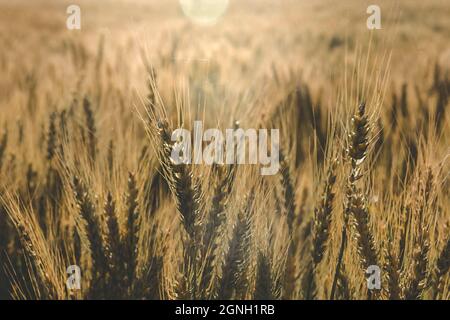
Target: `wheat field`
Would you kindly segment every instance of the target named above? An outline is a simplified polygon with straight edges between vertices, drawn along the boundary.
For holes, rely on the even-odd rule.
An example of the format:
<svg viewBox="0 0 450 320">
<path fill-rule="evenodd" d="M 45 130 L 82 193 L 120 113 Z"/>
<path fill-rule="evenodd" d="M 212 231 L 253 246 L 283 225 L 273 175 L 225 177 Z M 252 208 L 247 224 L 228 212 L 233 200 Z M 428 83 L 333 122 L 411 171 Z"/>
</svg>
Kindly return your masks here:
<svg viewBox="0 0 450 320">
<path fill-rule="evenodd" d="M 0 299 L 315 299 L 448 300 L 450 296 L 450 215 L 449 178 L 450 6 L 449 1 L 380 0 L 382 30 L 368 30 L 366 24 L 369 1 L 231 0 L 226 12 L 212 25 L 200 25 L 183 13 L 179 1 L 133 0 L 81 0 L 81 30 L 66 29 L 67 10 L 71 0 L 0 1 L 0 250 Z M 260 176 L 260 164 L 175 165 L 171 159 L 171 132 L 178 128 L 192 129 L 195 120 L 202 120 L 206 128 L 279 128 L 280 171 L 273 176 Z M 369 289 L 367 269 L 379 268 L 380 288 Z M 80 287 L 68 286 L 71 265 L 81 270 Z"/>
</svg>

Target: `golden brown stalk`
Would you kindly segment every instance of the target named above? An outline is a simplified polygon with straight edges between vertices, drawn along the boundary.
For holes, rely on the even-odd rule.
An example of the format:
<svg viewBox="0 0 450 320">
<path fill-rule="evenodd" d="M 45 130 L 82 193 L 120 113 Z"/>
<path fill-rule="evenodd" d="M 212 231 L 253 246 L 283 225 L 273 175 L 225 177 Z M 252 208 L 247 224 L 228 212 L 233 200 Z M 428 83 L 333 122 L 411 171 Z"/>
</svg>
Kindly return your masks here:
<svg viewBox="0 0 450 320">
<path fill-rule="evenodd" d="M 6 212 L 3 206 L 0 201 L 0 261 L 6 261 L 7 257 L 7 250 L 10 240 L 11 236 L 10 231 L 9 222 L 7 218 Z M 3 267 L 0 270 L 0 284 L 2 284 L 0 287 L 0 299 L 5 299 L 9 296 L 10 286 L 10 282 L 5 271 Z"/>
<path fill-rule="evenodd" d="M 357 181 L 362 178 L 361 165 L 366 158 L 369 145 L 369 120 L 366 114 L 366 109 L 364 101 L 360 105 L 356 114 L 352 117 L 351 126 L 351 130 L 349 136 L 349 145 L 347 152 L 351 162 L 351 168 L 347 185 L 346 198 L 346 202 L 344 210 L 344 221 L 338 258 L 331 294 L 331 299 L 333 299 L 335 292 L 347 239 L 347 229 L 350 216 L 352 214 L 354 219 L 353 228 L 357 242 L 360 255 L 360 260 L 365 271 L 369 265 L 376 264 L 376 256 L 374 240 L 373 236 L 370 230 L 369 215 L 365 202 L 365 198 L 357 186 Z"/>
<path fill-rule="evenodd" d="M 424 291 L 428 285 L 427 281 L 428 277 L 428 255 L 430 248 L 427 240 L 422 243 L 423 244 L 418 244 L 414 250 L 413 261 L 413 268 L 410 282 L 406 290 L 405 295 L 405 299 L 409 300 L 413 300 L 422 299 Z"/>
<path fill-rule="evenodd" d="M 139 246 L 140 248 L 145 247 L 145 250 L 150 253 L 146 258 L 143 265 L 140 269 L 139 280 L 135 282 L 133 289 L 134 298 L 141 298 L 153 300 L 164 299 L 164 280 L 163 276 L 164 272 L 164 258 L 167 254 L 167 240 L 170 238 L 168 234 L 164 235 L 165 239 L 161 239 L 159 231 L 160 229 L 159 222 L 155 220 L 152 220 L 149 234 L 144 237 L 144 242 Z M 161 245 L 157 244 L 161 241 Z"/>
<path fill-rule="evenodd" d="M 234 229 L 233 233 L 222 269 L 222 276 L 219 288 L 218 298 L 220 299 L 227 300 L 232 298 L 234 290 L 240 290 L 237 294 L 238 298 L 242 296 L 248 285 L 248 280 L 246 275 L 249 264 L 249 256 L 251 240 L 252 224 L 250 212 L 243 211 L 239 214 L 237 223 Z"/>
<path fill-rule="evenodd" d="M 199 270 L 198 265 L 198 250 L 200 219 L 201 194 L 200 187 L 193 179 L 192 173 L 186 165 L 174 165 L 171 158 L 172 143 L 167 122 L 159 122 L 157 129 L 161 144 L 160 157 L 166 180 L 175 198 L 180 217 L 185 230 L 189 238 L 184 245 L 185 247 L 184 257 L 187 270 L 185 277 L 186 284 L 183 285 L 184 296 L 188 296 L 194 299 L 198 298 L 198 276 Z"/>
<path fill-rule="evenodd" d="M 395 92 L 393 92 L 392 97 L 392 101 L 390 113 L 390 121 L 391 127 L 393 131 L 397 128 L 398 123 L 397 116 L 398 103 L 397 102 L 397 96 Z"/>
<path fill-rule="evenodd" d="M 295 199 L 295 193 L 289 166 L 288 161 L 282 151 L 280 150 L 279 158 L 280 162 L 281 184 L 283 193 L 284 207 L 286 214 L 287 223 L 289 228 L 290 234 L 293 234 L 294 223 L 295 217 L 296 208 Z"/>
<path fill-rule="evenodd" d="M 370 266 L 374 265 L 378 265 L 378 261 L 376 249 L 375 240 L 371 230 L 370 221 L 370 214 L 367 205 L 367 201 L 362 191 L 358 188 L 356 184 L 362 177 L 361 168 L 360 166 L 366 157 L 369 144 L 369 121 L 365 111 L 365 105 L 361 104 L 358 114 L 352 119 L 353 123 L 353 130 L 351 136 L 351 144 L 349 149 L 349 153 L 352 164 L 352 171 L 349 180 L 349 184 L 347 208 L 348 212 L 352 214 L 352 225 L 353 234 L 356 239 L 357 245 L 357 250 L 359 254 L 361 266 L 364 271 Z M 369 296 L 372 296 L 370 291 Z"/>
<path fill-rule="evenodd" d="M 339 277 L 337 287 L 337 295 L 340 300 L 351 300 L 352 298 L 352 293 L 349 284 L 349 280 L 347 276 L 345 268 L 339 273 Z"/>
<path fill-rule="evenodd" d="M 148 85 L 149 92 L 147 97 L 148 101 L 148 108 L 154 108 L 154 107 L 156 103 L 156 98 L 155 89 L 157 82 L 157 75 L 155 69 L 152 67 L 148 67 L 148 69 L 149 77 L 147 87 Z"/>
<path fill-rule="evenodd" d="M 240 299 L 244 299 L 246 295 L 249 288 L 249 270 L 251 261 L 250 257 L 252 238 L 253 231 L 252 228 L 252 208 L 254 199 L 254 195 L 248 195 L 247 205 L 245 209 L 246 211 L 242 219 L 244 219 L 243 224 L 244 228 L 241 240 L 238 246 L 238 258 L 236 267 L 236 273 L 234 279 L 234 283 L 236 298 Z"/>
<path fill-rule="evenodd" d="M 389 300 L 400 300 L 402 297 L 402 287 L 400 282 L 401 272 L 400 266 L 399 264 L 399 260 L 391 248 L 388 251 L 386 255 L 386 261 L 384 269 L 385 269 L 388 277 L 388 294 Z M 390 247 L 392 245 L 387 245 Z"/>
<path fill-rule="evenodd" d="M 43 260 L 42 256 L 35 247 L 33 241 L 24 224 L 18 223 L 16 226 L 19 236 L 19 238 L 25 250 L 31 259 L 32 262 L 35 267 L 46 292 L 45 294 L 47 299 L 57 299 L 58 297 L 57 291 L 56 287 L 51 278 L 46 268 L 46 264 Z"/>
<path fill-rule="evenodd" d="M 218 282 L 216 273 L 219 265 L 220 253 L 219 251 L 221 242 L 223 239 L 222 235 L 224 231 L 224 225 L 226 221 L 225 208 L 227 199 L 231 191 L 233 184 L 235 172 L 235 167 L 218 167 L 220 182 L 216 185 L 212 201 L 212 206 L 208 215 L 209 218 L 203 238 L 203 243 L 205 248 L 202 253 L 202 257 L 206 260 L 202 275 L 200 286 L 200 290 L 204 298 L 209 297 L 211 293 L 212 288 L 218 284 L 210 282 Z"/>
<path fill-rule="evenodd" d="M 369 211 L 365 202 L 365 198 L 360 194 L 354 194 L 352 198 L 351 207 L 352 217 L 354 218 L 352 222 L 352 228 L 357 244 L 357 250 L 359 254 L 362 269 L 365 270 L 370 266 L 378 264 L 378 260 L 377 255 L 374 237 L 370 229 Z"/>
<path fill-rule="evenodd" d="M 417 210 L 417 228 L 415 228 L 414 241 L 413 262 L 412 273 L 409 278 L 409 282 L 405 292 L 405 298 L 411 300 L 422 299 L 425 289 L 427 289 L 429 285 L 430 276 L 429 264 L 430 240 L 428 226 L 426 222 L 426 213 L 432 211 L 433 213 L 436 209 L 434 207 L 436 194 L 433 194 L 434 181 L 434 177 L 432 169 L 428 168 L 426 173 L 426 177 L 424 183 L 421 183 L 420 192 L 420 197 L 418 197 L 416 206 Z"/>
<path fill-rule="evenodd" d="M 120 235 L 119 226 L 116 213 L 116 207 L 115 202 L 110 192 L 108 192 L 106 200 L 104 206 L 104 212 L 106 217 L 106 221 L 108 232 L 108 246 L 111 251 L 111 257 L 110 255 L 111 260 L 116 260 L 119 254 L 120 250 Z"/>
<path fill-rule="evenodd" d="M 41 299 L 66 299 L 66 293 L 63 280 L 64 274 L 60 273 L 59 260 L 56 253 L 48 243 L 43 234 L 33 212 L 28 212 L 26 208 L 22 207 L 16 198 L 12 198 L 9 194 L 2 194 L 0 200 L 12 224 L 16 229 L 20 245 L 16 247 L 16 250 L 23 249 L 26 255 L 24 269 L 31 282 L 29 283 L 30 287 L 26 289 L 36 298 Z M 14 286 L 15 279 L 11 279 L 13 286 Z M 16 274 L 11 277 L 17 278 Z M 22 281 L 21 278 L 16 280 Z"/>
<path fill-rule="evenodd" d="M 326 246 L 330 233 L 330 227 L 332 216 L 334 194 L 333 190 L 336 180 L 336 169 L 338 162 L 335 158 L 332 162 L 328 170 L 320 202 L 319 203 L 314 210 L 311 251 L 311 264 L 308 268 L 307 275 L 305 279 L 308 282 L 305 288 L 306 290 L 304 295 L 306 299 L 313 299 L 315 295 L 316 282 L 314 274 L 318 266 L 322 260 L 326 250 Z"/>
<path fill-rule="evenodd" d="M 437 94 L 437 98 L 435 110 L 435 115 L 434 115 L 436 131 L 440 133 L 443 127 L 445 121 L 446 115 L 446 109 L 448 105 L 450 94 L 449 86 L 445 79 L 441 80 L 438 74 L 435 79 L 436 84 L 435 85 Z"/>
<path fill-rule="evenodd" d="M 119 226 L 116 211 L 116 205 L 110 192 L 108 192 L 104 207 L 104 212 L 106 219 L 106 224 L 108 232 L 107 234 L 106 241 L 105 250 L 107 254 L 108 265 L 108 269 L 111 277 L 110 282 L 111 288 L 109 288 L 112 298 L 119 297 L 117 292 L 113 292 L 113 287 L 116 286 L 123 290 L 122 286 L 124 274 L 123 269 L 124 256 L 121 244 Z"/>
<path fill-rule="evenodd" d="M 2 166 L 5 153 L 8 142 L 8 133 L 6 129 L 5 129 L 3 133 L 2 137 L 0 141 L 0 171 L 2 168 Z"/>
<path fill-rule="evenodd" d="M 338 160 L 334 160 L 330 166 L 328 171 L 326 180 L 320 202 L 314 211 L 314 219 L 313 232 L 312 249 L 311 254 L 314 265 L 316 266 L 321 262 L 325 252 L 326 247 L 326 243 L 329 237 L 330 232 L 329 228 L 331 223 L 334 195 L 333 188 L 336 181 L 336 168 L 338 164 Z"/>
<path fill-rule="evenodd" d="M 403 117 L 406 118 L 407 118 L 409 114 L 408 107 L 408 98 L 407 85 L 405 82 L 402 86 L 401 90 L 400 109 Z"/>
<path fill-rule="evenodd" d="M 129 173 L 128 180 L 128 190 L 126 199 L 127 211 L 127 229 L 124 252 L 127 252 L 127 274 L 129 287 L 131 288 L 134 279 L 136 275 L 136 269 L 138 265 L 138 245 L 140 225 L 139 217 L 138 198 L 138 193 L 137 184 L 134 173 Z"/>
<path fill-rule="evenodd" d="M 436 263 L 436 267 L 434 283 L 433 282 L 434 288 L 434 298 L 436 299 L 443 288 L 442 288 L 441 284 L 444 277 L 448 272 L 450 268 L 450 238 L 448 238 L 444 247 L 439 255 Z"/>
<path fill-rule="evenodd" d="M 399 267 L 403 266 L 405 258 L 406 252 L 406 247 L 408 232 L 410 231 L 411 227 L 412 212 L 411 208 L 408 204 L 406 207 L 403 211 L 405 212 L 406 216 L 405 220 L 402 226 L 401 234 L 399 244 L 400 249 L 399 260 Z"/>
<path fill-rule="evenodd" d="M 259 251 L 257 262 L 256 279 L 255 290 L 254 288 L 253 299 L 256 300 L 274 300 L 273 291 L 272 292 L 273 287 L 272 282 L 272 272 L 270 262 L 268 257 L 263 253 Z"/>
<path fill-rule="evenodd" d="M 100 290 L 100 281 L 104 280 L 102 276 L 106 271 L 106 256 L 103 244 L 101 229 L 101 224 L 99 218 L 95 212 L 95 206 L 88 191 L 83 183 L 76 177 L 74 177 L 72 185 L 78 208 L 78 212 L 87 236 L 89 251 L 91 256 L 92 264 L 92 276 L 93 285 L 91 294 L 96 294 L 95 290 Z"/>
<path fill-rule="evenodd" d="M 29 194 L 30 195 L 34 196 L 35 190 L 37 186 L 37 174 L 36 170 L 35 172 L 31 163 L 29 163 L 28 166 L 26 174 L 26 180 L 27 190 Z"/>
<path fill-rule="evenodd" d="M 292 174 L 291 175 L 289 162 L 281 149 L 280 150 L 279 154 L 280 164 L 280 178 L 282 193 L 282 198 L 283 200 L 282 205 L 278 205 L 279 200 L 277 198 L 277 206 L 279 207 L 278 211 L 283 212 L 286 217 L 286 221 L 291 239 L 289 246 L 288 257 L 287 256 L 285 278 L 284 280 L 286 289 L 284 292 L 286 299 L 294 295 L 296 278 L 296 259 L 295 255 L 297 248 L 297 242 L 292 239 L 296 232 L 296 214 L 295 191 Z"/>
<path fill-rule="evenodd" d="M 95 160 L 97 152 L 97 144 L 96 129 L 94 113 L 92 109 L 91 103 L 88 98 L 85 97 L 83 101 L 83 108 L 86 120 L 86 124 L 88 136 L 88 149 L 90 158 L 93 162 Z"/>
<path fill-rule="evenodd" d="M 47 144 L 47 159 L 50 163 L 53 158 L 56 152 L 56 142 L 57 136 L 55 120 L 56 122 L 56 114 L 54 111 L 50 116 L 48 133 Z"/>
<path fill-rule="evenodd" d="M 107 161 L 108 163 L 109 175 L 112 176 L 114 171 L 114 143 L 112 139 L 111 139 L 108 146 Z"/>
<path fill-rule="evenodd" d="M 184 227 L 189 236 L 194 240 L 198 227 L 199 211 L 201 194 L 199 186 L 193 180 L 192 172 L 184 165 L 174 165 L 171 158 L 172 145 L 171 136 L 169 132 L 168 124 L 165 122 L 160 122 L 158 125 L 158 133 L 161 139 L 162 149 L 163 168 L 165 171 L 165 175 L 169 185 L 176 199 L 177 206 Z"/>
<path fill-rule="evenodd" d="M 163 280 L 162 276 L 163 272 L 164 261 L 162 256 L 152 256 L 150 263 L 144 272 L 143 281 L 146 288 L 143 295 L 146 299 L 154 300 L 158 300 L 162 298 L 162 290 Z"/>
</svg>

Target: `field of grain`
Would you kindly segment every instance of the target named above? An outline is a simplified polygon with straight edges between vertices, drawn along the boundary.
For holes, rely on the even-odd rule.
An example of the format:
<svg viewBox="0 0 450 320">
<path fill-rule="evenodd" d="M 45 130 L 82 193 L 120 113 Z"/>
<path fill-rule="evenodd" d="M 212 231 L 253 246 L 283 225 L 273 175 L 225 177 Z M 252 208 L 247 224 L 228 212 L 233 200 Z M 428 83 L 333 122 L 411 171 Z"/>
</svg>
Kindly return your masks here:
<svg viewBox="0 0 450 320">
<path fill-rule="evenodd" d="M 81 30 L 66 29 L 67 8 L 74 0 L 0 0 L 0 269 L 0 299 L 450 299 L 450 213 L 449 180 L 450 4 L 444 0 L 315 1 L 299 0 L 230 0 L 226 12 L 211 25 L 201 25 L 181 9 L 179 0 L 78 0 L 81 11 Z M 280 169 L 276 175 L 262 176 L 257 164 L 175 165 L 171 159 L 171 132 L 178 128 L 192 129 L 195 120 L 203 121 L 205 128 L 280 129 Z M 368 5 L 381 7 L 381 30 L 367 30 Z M 380 287 L 369 288 L 372 266 L 380 271 Z"/>
</svg>

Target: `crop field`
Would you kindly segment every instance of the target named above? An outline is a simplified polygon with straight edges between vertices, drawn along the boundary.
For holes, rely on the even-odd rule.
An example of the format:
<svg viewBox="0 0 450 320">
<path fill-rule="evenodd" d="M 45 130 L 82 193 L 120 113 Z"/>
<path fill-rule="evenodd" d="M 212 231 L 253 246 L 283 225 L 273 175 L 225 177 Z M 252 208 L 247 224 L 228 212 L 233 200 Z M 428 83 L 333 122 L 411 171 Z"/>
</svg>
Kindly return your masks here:
<svg viewBox="0 0 450 320">
<path fill-rule="evenodd" d="M 450 3 L 445 0 L 310 1 L 304 0 L 76 0 L 0 0 L 0 299 L 162 299 L 256 299 L 385 300 L 450 299 L 450 99 Z M 380 25 L 371 29 L 378 17 Z"/>
</svg>

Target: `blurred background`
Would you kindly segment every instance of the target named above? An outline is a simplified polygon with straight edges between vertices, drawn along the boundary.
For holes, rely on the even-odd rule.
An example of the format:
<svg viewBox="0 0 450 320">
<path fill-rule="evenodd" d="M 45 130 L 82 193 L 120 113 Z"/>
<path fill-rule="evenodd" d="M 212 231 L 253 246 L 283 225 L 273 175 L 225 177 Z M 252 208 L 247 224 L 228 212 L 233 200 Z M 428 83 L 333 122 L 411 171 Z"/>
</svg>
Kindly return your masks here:
<svg viewBox="0 0 450 320">
<path fill-rule="evenodd" d="M 197 298 L 190 289 L 200 282 L 205 286 L 201 298 L 218 297 L 211 290 L 225 273 L 215 259 L 223 259 L 229 244 L 253 244 L 240 250 L 241 255 L 227 260 L 230 264 L 245 260 L 247 269 L 238 278 L 247 280 L 247 288 L 232 288 L 224 297 L 255 298 L 260 282 L 277 288 L 268 298 L 331 298 L 330 290 L 338 275 L 333 269 L 340 250 L 343 204 L 353 199 L 364 221 L 370 217 L 373 234 L 366 236 L 380 255 L 368 252 L 379 260 L 397 283 L 381 292 L 384 299 L 427 297 L 449 299 L 449 173 L 450 7 L 449 0 L 215 0 L 0 0 L 0 298 L 149 298 Z M 265 179 L 243 165 L 230 183 L 227 168 L 183 167 L 187 187 L 198 180 L 204 192 L 200 211 L 188 200 L 189 214 L 200 220 L 206 240 L 199 259 L 196 251 L 188 260 L 183 249 L 199 239 L 186 237 L 186 221 L 179 218 L 185 195 L 169 185 L 180 176 L 164 156 L 170 142 L 165 141 L 156 113 L 166 111 L 173 127 L 193 125 L 191 120 L 205 119 L 205 127 L 232 128 L 237 119 L 243 128 L 280 128 L 283 155 L 281 174 Z M 370 298 L 365 285 L 365 267 L 356 258 L 362 251 L 357 232 L 348 238 L 353 244 L 340 259 L 346 263 L 336 298 Z M 115 269 L 99 268 L 97 264 L 112 256 L 101 251 L 108 213 L 118 221 L 115 231 L 120 243 Z M 82 292 L 72 292 L 65 287 L 66 266 L 79 263 L 87 273 Z M 69 30 L 66 26 L 69 5 L 81 7 L 81 30 Z M 357 142 L 355 130 L 370 155 L 348 161 L 348 144 Z M 381 30 L 367 29 L 368 6 L 377 4 L 381 10 Z M 364 178 L 349 197 L 347 186 L 362 162 Z M 186 278 L 183 270 L 191 270 L 192 261 L 210 262 L 203 275 L 196 269 Z M 227 239 L 237 224 L 244 241 Z M 209 245 L 224 248 L 216 257 L 209 255 Z M 324 242 L 315 247 L 319 253 L 309 250 L 311 238 Z M 434 280 L 433 287 L 420 287 L 428 275 Z M 267 268 L 275 272 L 271 280 L 261 278 Z M 367 109 L 356 109 L 361 100 L 367 101 Z M 164 165 L 174 170 L 163 176 Z M 326 174 L 329 188 L 321 188 Z M 177 124 L 182 113 L 189 119 Z M 222 222 L 226 231 L 215 227 Z M 391 263 L 401 255 L 400 264 Z M 148 118 L 147 110 L 157 111 Z M 315 280 L 317 291 L 311 290 Z"/>
<path fill-rule="evenodd" d="M 59 79 L 60 90 L 72 90 L 81 76 L 90 77 L 86 63 L 101 50 L 101 58 L 108 67 L 93 76 L 116 77 L 114 83 L 142 89 L 146 75 L 143 71 L 142 52 L 163 78 L 167 77 L 173 81 L 187 81 L 194 92 L 208 95 L 209 104 L 222 103 L 227 99 L 240 100 L 243 93 L 253 96 L 265 88 L 274 76 L 283 79 L 294 73 L 313 84 L 325 81 L 334 81 L 343 75 L 346 47 L 350 62 L 357 50 L 366 54 L 370 35 L 373 39 L 371 50 L 376 54 L 392 54 L 391 64 L 393 81 L 421 79 L 432 71 L 427 67 L 437 62 L 448 64 L 450 60 L 449 38 L 450 34 L 449 7 L 445 0 L 417 1 L 376 1 L 381 8 L 382 30 L 369 31 L 366 26 L 367 8 L 374 1 L 336 1 L 268 0 L 255 0 L 229 1 L 222 15 L 208 25 L 199 24 L 195 17 L 202 14 L 202 10 L 193 11 L 190 18 L 182 6 L 187 7 L 190 1 L 116 0 L 83 1 L 45 0 L 28 1 L 24 0 L 8 1 L 1 0 L 0 29 L 2 78 L 0 82 L 1 104 L 15 93 L 10 80 L 19 74 L 45 75 Z M 67 6 L 77 4 L 81 9 L 81 30 L 66 30 Z M 209 16 L 214 16 L 214 8 Z"/>
</svg>

